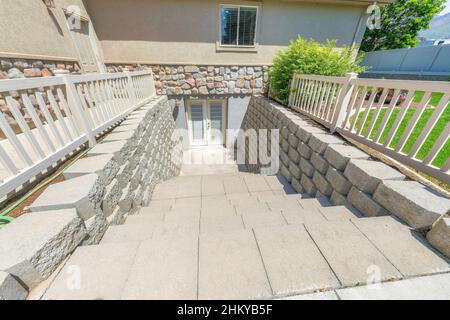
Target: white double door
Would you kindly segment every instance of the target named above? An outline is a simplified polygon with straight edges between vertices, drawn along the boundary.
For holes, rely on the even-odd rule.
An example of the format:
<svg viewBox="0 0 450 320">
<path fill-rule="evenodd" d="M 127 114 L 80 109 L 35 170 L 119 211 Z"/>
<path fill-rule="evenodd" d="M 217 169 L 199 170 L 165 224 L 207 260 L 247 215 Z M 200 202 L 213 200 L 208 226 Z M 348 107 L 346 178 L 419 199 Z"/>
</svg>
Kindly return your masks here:
<svg viewBox="0 0 450 320">
<path fill-rule="evenodd" d="M 226 117 L 226 101 L 220 100 L 189 100 L 187 104 L 188 127 L 191 146 L 213 146 L 224 145 L 225 141 Z"/>
</svg>

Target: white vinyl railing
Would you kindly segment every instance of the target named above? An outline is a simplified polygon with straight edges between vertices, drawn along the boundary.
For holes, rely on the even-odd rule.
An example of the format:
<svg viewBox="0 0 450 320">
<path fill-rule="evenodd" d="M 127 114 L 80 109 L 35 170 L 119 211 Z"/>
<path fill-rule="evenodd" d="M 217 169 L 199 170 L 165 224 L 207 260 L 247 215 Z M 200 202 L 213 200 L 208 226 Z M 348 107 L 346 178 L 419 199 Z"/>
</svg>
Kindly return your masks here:
<svg viewBox="0 0 450 320">
<path fill-rule="evenodd" d="M 123 119 L 134 110 L 148 102 L 155 94 L 154 80 L 151 71 L 83 75 L 60 75 L 52 77 L 30 79 L 0 80 L 0 101 L 4 101 L 0 113 L 0 184 L 0 198 L 37 178 L 87 142 L 91 145 L 95 145 L 97 136 Z"/>
<path fill-rule="evenodd" d="M 446 183 L 450 185 L 450 164 L 449 153 L 450 123 L 449 119 L 450 109 L 450 82 L 417 81 L 372 79 L 358 78 L 356 74 L 349 74 L 345 77 L 334 77 L 303 75 L 296 74 L 291 83 L 291 93 L 289 99 L 289 106 L 295 110 L 317 121 L 328 128 L 380 152 L 406 165 Z"/>
</svg>

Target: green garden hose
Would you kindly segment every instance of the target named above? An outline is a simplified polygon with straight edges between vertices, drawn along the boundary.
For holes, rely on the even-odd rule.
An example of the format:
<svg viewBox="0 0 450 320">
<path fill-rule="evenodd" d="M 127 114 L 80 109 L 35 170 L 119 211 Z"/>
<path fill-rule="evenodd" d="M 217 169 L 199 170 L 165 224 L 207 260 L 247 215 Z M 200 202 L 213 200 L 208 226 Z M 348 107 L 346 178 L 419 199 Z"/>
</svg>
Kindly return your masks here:
<svg viewBox="0 0 450 320">
<path fill-rule="evenodd" d="M 84 151 L 79 155 L 68 165 L 60 172 L 41 185 L 33 189 L 24 196 L 14 203 L 4 211 L 0 213 L 0 229 L 5 226 L 9 223 L 15 219 L 6 215 L 10 214 L 9 213 L 15 209 L 22 203 L 38 191 L 52 183 L 54 181 L 64 173 L 91 150 L 96 146 L 90 147 Z"/>
</svg>

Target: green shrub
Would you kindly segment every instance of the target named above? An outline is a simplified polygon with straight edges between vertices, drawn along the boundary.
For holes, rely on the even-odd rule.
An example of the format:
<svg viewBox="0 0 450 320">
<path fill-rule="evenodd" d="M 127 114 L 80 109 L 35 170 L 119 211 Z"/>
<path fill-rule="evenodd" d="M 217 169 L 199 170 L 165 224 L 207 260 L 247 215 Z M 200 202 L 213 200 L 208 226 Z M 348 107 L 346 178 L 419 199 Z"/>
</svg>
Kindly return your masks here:
<svg viewBox="0 0 450 320">
<path fill-rule="evenodd" d="M 354 46 L 336 49 L 336 40 L 329 41 L 324 45 L 314 41 L 308 41 L 303 39 L 299 36 L 296 41 L 292 40 L 290 44 L 286 50 L 279 50 L 273 61 L 273 65 L 270 72 L 270 80 L 271 96 L 283 102 L 287 103 L 289 94 L 289 83 L 295 73 L 331 76 L 343 76 L 349 72 L 363 72 L 364 68 L 359 65 L 363 56 L 358 57 L 355 61 L 354 53 L 356 49 Z"/>
</svg>

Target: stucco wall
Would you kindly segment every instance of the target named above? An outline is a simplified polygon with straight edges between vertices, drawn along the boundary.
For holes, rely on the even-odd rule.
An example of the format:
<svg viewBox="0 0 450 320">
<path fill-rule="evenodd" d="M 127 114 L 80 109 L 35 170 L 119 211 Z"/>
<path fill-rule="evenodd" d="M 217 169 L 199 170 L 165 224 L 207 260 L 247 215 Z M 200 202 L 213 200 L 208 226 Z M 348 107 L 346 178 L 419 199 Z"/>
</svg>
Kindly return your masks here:
<svg viewBox="0 0 450 320">
<path fill-rule="evenodd" d="M 281 1 L 269 0 L 260 2 L 256 1 L 184 0 L 166 0 L 162 1 L 140 0 L 123 0 L 119 1 L 101 0 L 84 0 L 85 4 L 94 24 L 107 63 L 120 63 L 135 62 L 151 64 L 184 64 L 241 65 L 270 64 L 277 48 L 286 47 L 290 40 L 298 35 L 324 42 L 328 39 L 338 39 L 340 45 L 349 45 L 355 42 L 359 44 L 365 26 L 361 19 L 367 6 L 317 3 L 296 1 Z M 216 43 L 219 39 L 219 7 L 225 3 L 249 3 L 261 5 L 257 52 L 217 52 Z"/>
<path fill-rule="evenodd" d="M 0 39 L 0 57 L 29 58 L 36 58 L 57 60 L 64 61 L 77 60 L 77 54 L 70 35 L 62 8 L 66 8 L 70 5 L 79 5 L 82 15 L 87 16 L 86 11 L 82 0 L 55 0 L 56 8 L 52 9 L 48 9 L 41 0 L 0 0 Z"/>
</svg>

